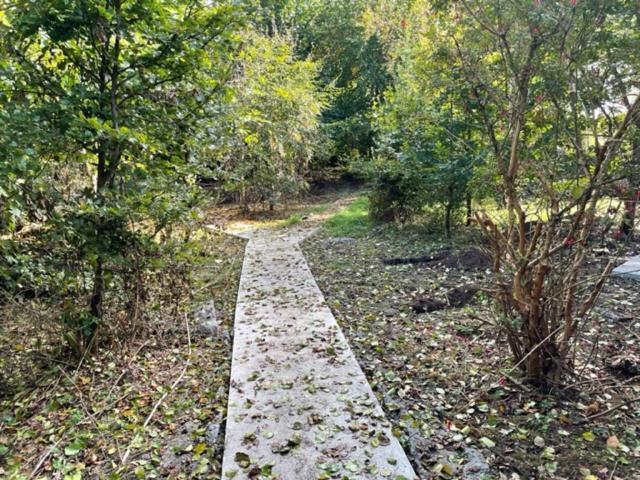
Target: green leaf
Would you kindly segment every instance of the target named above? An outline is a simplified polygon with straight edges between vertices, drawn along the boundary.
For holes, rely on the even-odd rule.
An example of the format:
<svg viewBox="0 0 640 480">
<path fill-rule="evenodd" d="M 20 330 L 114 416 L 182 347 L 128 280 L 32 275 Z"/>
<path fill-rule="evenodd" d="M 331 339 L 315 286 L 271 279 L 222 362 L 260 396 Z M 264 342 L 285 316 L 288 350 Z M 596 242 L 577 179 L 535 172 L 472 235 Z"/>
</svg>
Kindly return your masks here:
<svg viewBox="0 0 640 480">
<path fill-rule="evenodd" d="M 64 451 L 65 455 L 70 456 L 74 456 L 76 455 L 84 449 L 86 445 L 82 439 L 77 439 L 65 447 Z"/>
<path fill-rule="evenodd" d="M 495 447 L 495 443 L 490 439 L 486 437 L 482 437 L 478 440 L 487 448 L 491 448 Z"/>
<path fill-rule="evenodd" d="M 351 471 L 349 472 L 355 473 L 359 471 L 360 469 L 356 461 L 350 460 L 345 465 L 346 470 Z"/>
<path fill-rule="evenodd" d="M 236 452 L 235 456 L 234 457 L 235 462 L 242 468 L 247 468 L 252 463 L 248 454 L 244 452 Z"/>
</svg>

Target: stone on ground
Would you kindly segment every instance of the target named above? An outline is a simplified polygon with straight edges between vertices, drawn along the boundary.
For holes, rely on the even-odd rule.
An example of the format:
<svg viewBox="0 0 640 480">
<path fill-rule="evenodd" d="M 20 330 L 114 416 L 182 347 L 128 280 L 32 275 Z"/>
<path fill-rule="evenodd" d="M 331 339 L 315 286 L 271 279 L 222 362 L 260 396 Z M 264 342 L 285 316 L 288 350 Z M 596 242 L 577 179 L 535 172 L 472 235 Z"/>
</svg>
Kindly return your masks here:
<svg viewBox="0 0 640 480">
<path fill-rule="evenodd" d="M 220 326 L 214 301 L 208 301 L 198 306 L 193 313 L 195 321 L 195 332 L 207 336 L 217 337 L 219 334 Z"/>
<path fill-rule="evenodd" d="M 248 244 L 240 283 L 234 331 L 234 343 L 222 478 L 270 478 L 284 480 L 313 480 L 325 478 L 372 479 L 415 479 L 415 474 L 401 446 L 392 433 L 388 422 L 333 315 L 327 306 L 299 247 L 300 234 L 274 230 L 253 232 Z"/>
<path fill-rule="evenodd" d="M 624 264 L 623 264 L 613 270 L 613 274 L 624 277 L 640 281 L 640 255 L 629 258 Z"/>
</svg>

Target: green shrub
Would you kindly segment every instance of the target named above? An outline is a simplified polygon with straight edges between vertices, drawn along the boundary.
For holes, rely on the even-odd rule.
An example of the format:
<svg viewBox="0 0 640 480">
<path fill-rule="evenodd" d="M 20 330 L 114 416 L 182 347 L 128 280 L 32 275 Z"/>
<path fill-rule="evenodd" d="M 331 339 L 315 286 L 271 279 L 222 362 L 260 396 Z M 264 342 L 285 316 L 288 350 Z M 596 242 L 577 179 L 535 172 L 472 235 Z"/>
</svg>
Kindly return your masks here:
<svg viewBox="0 0 640 480">
<path fill-rule="evenodd" d="M 370 211 L 373 218 L 377 220 L 391 222 L 404 222 L 408 221 L 420 213 L 425 202 L 422 179 L 409 169 L 405 170 L 398 169 L 381 172 L 376 179 L 374 187 L 369 197 L 370 203 Z"/>
</svg>

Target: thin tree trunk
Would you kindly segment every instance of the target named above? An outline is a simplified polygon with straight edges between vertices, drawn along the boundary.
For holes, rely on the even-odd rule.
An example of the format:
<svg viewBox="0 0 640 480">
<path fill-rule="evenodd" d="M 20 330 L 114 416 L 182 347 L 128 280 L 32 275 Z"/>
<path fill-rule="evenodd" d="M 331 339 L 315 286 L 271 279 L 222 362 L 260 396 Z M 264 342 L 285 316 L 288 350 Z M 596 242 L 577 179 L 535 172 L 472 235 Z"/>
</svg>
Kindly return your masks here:
<svg viewBox="0 0 640 480">
<path fill-rule="evenodd" d="M 97 319 L 102 318 L 103 313 L 102 304 L 103 301 L 105 284 L 104 279 L 104 271 L 102 258 L 98 258 L 94 272 L 94 281 L 92 294 L 90 302 L 90 310 L 92 315 Z"/>
<path fill-rule="evenodd" d="M 623 199 L 624 203 L 624 209 L 623 218 L 619 230 L 619 235 L 622 237 L 628 237 L 633 235 L 635 223 L 638 202 L 640 199 L 640 189 L 636 175 L 632 175 L 629 182 L 631 183 L 628 194 L 629 198 Z M 636 140 L 633 142 L 632 153 L 632 168 L 636 169 L 640 168 L 640 142 Z M 636 127 L 640 129 L 640 119 L 636 121 Z"/>
<path fill-rule="evenodd" d="M 110 38 L 105 42 L 101 56 L 100 83 L 99 87 L 105 101 L 101 106 L 101 112 L 105 119 L 111 121 L 115 130 L 119 130 L 120 124 L 118 101 L 120 67 L 119 68 L 120 44 L 120 31 L 118 27 L 115 32 L 113 40 L 113 48 L 109 52 Z M 103 200 L 103 189 L 112 189 L 122 155 L 120 143 L 110 140 L 101 140 L 98 147 L 98 156 L 96 194 L 99 202 Z M 91 341 L 97 327 L 97 323 L 103 318 L 103 304 L 105 292 L 105 253 L 98 251 L 94 272 L 94 279 L 92 293 L 90 300 L 90 313 L 95 318 L 89 337 L 83 340 Z M 121 5 L 120 0 L 115 0 L 113 4 L 116 22 L 120 23 Z M 103 232 L 102 219 L 98 219 L 97 232 L 99 236 L 109 232 Z M 107 79 L 107 72 L 109 72 L 109 83 Z"/>
<path fill-rule="evenodd" d="M 452 208 L 452 204 L 451 200 L 447 202 L 445 214 L 445 234 L 447 239 L 451 239 L 451 224 Z"/>
</svg>

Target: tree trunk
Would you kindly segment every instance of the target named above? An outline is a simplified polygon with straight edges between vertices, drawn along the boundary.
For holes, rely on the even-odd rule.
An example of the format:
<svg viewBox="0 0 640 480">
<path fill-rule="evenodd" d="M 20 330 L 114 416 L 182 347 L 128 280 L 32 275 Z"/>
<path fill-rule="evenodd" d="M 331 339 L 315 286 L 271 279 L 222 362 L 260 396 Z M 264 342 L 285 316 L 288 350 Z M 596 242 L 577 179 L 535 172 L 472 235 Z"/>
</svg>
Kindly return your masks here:
<svg viewBox="0 0 640 480">
<path fill-rule="evenodd" d="M 629 237 L 633 235 L 635 223 L 636 213 L 637 204 L 640 197 L 640 190 L 633 192 L 633 198 L 625 200 L 625 207 L 622 222 L 620 228 L 620 234 L 624 237 Z"/>
<path fill-rule="evenodd" d="M 90 302 L 90 311 L 93 317 L 97 319 L 102 318 L 103 312 L 102 305 L 104 294 L 105 285 L 104 276 L 103 260 L 99 256 L 94 271 L 94 281 L 91 299 Z"/>
<path fill-rule="evenodd" d="M 449 201 L 446 206 L 445 219 L 445 234 L 447 239 L 451 239 L 451 223 L 452 205 L 451 201 Z"/>
<path fill-rule="evenodd" d="M 638 179 L 635 175 L 631 175 L 630 181 L 631 185 L 628 194 L 629 198 L 623 199 L 624 203 L 624 210 L 623 217 L 618 234 L 622 237 L 628 237 L 633 235 L 635 223 L 637 206 L 640 199 L 640 189 L 638 183 Z M 633 141 L 632 152 L 632 168 L 637 171 L 640 166 L 640 141 Z M 636 128 L 640 128 L 640 119 L 636 121 Z"/>
<path fill-rule="evenodd" d="M 117 31 L 113 39 L 113 48 L 110 52 L 106 47 L 102 52 L 99 89 L 103 95 L 103 102 L 101 106 L 101 113 L 105 120 L 110 120 L 115 130 L 119 130 L 120 122 L 118 101 L 120 68 L 119 69 L 120 43 L 120 32 Z M 98 159 L 95 191 L 98 202 L 104 201 L 103 190 L 113 188 L 114 181 L 120 162 L 122 153 L 120 144 L 110 139 L 103 139 L 99 141 L 97 152 Z M 98 250 L 94 273 L 94 279 L 92 293 L 90 300 L 90 312 L 94 320 L 89 336 L 93 337 L 99 321 L 103 316 L 103 303 L 105 291 L 104 266 L 105 260 L 105 253 Z M 120 20 L 121 4 L 120 0 L 115 0 L 114 5 L 116 22 Z M 104 231 L 102 223 L 105 219 L 97 218 L 97 232 L 98 236 L 110 233 Z M 109 46 L 110 38 L 104 44 Z M 85 341 L 91 341 L 91 338 L 85 338 Z M 109 75 L 109 81 L 107 81 L 107 71 Z"/>
</svg>

